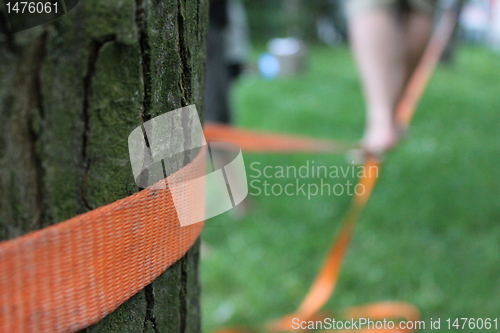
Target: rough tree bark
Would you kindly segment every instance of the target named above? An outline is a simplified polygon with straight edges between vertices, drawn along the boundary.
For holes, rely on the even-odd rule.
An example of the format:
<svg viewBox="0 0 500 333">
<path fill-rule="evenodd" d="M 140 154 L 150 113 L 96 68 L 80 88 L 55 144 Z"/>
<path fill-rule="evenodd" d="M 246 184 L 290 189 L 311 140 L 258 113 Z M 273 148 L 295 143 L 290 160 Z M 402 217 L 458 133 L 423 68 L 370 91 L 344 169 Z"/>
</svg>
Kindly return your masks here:
<svg viewBox="0 0 500 333">
<path fill-rule="evenodd" d="M 5 14 L 0 11 L 0 240 L 9 239 L 66 219 L 129 195 L 138 190 L 133 180 L 128 156 L 127 139 L 130 132 L 142 122 L 165 112 L 194 103 L 202 111 L 205 47 L 205 31 L 207 26 L 208 0 L 121 0 L 111 1 L 85 0 L 63 17 L 42 26 L 14 34 L 8 32 Z M 197 276 L 198 247 L 196 245 L 186 256 L 163 274 L 154 282 L 96 325 L 85 330 L 89 332 L 200 332 L 199 287 Z"/>
</svg>

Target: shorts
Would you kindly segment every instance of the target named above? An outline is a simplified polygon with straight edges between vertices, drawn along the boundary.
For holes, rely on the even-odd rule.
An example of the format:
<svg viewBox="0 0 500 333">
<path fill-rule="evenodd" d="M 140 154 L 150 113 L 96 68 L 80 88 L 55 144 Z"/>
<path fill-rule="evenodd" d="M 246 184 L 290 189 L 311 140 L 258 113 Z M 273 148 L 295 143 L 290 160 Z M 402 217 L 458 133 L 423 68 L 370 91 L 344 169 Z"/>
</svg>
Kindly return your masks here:
<svg viewBox="0 0 500 333">
<path fill-rule="evenodd" d="M 351 16 L 364 11 L 380 8 L 384 8 L 395 11 L 397 13 L 402 13 L 412 11 L 421 12 L 433 16 L 436 10 L 438 0 L 346 0 L 345 4 L 347 15 Z"/>
</svg>

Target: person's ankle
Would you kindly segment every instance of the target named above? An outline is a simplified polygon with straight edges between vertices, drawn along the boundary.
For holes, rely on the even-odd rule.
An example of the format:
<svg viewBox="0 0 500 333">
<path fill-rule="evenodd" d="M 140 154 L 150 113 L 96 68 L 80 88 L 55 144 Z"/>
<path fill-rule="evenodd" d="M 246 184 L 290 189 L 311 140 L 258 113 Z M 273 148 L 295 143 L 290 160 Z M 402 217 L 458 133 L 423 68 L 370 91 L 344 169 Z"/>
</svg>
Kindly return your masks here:
<svg viewBox="0 0 500 333">
<path fill-rule="evenodd" d="M 365 150 L 369 152 L 377 155 L 382 153 L 390 149 L 397 143 L 398 139 L 398 134 L 395 127 L 391 125 L 383 124 L 385 125 L 374 126 L 370 124 L 366 130 L 364 136 L 362 140 L 362 145 Z"/>
</svg>

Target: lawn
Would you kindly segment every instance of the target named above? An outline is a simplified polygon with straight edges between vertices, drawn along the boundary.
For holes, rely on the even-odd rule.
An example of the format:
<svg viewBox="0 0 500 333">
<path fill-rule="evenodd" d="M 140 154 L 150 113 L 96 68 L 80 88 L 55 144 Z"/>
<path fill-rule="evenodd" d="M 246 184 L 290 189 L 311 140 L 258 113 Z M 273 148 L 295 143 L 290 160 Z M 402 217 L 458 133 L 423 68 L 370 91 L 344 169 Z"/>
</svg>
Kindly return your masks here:
<svg viewBox="0 0 500 333">
<path fill-rule="evenodd" d="M 421 102 L 407 138 L 384 158 L 377 186 L 361 218 L 345 260 L 338 286 L 326 309 L 336 312 L 350 306 L 385 300 L 404 300 L 415 304 L 422 312 L 423 320 L 455 318 L 500 318 L 500 168 L 500 56 L 481 49 L 465 48 L 460 51 L 454 67 L 442 67 L 437 70 Z M 226 325 L 256 325 L 294 310 L 308 289 L 345 212 L 350 199 L 350 195 L 319 195 L 308 198 L 303 195 L 255 195 L 257 190 L 250 187 L 252 208 L 243 218 L 229 212 L 207 222 L 202 238 L 204 244 L 201 266 L 203 323 L 204 333 Z M 234 92 L 236 125 L 246 128 L 352 141 L 360 139 L 364 122 L 363 102 L 355 69 L 349 50 L 314 47 L 309 50 L 309 70 L 304 74 L 293 78 L 268 81 L 251 74 L 239 82 Z M 350 167 L 345 156 L 302 154 L 244 154 L 249 180 L 267 180 L 254 169 L 269 167 L 311 165 L 344 168 Z M 297 180 L 293 177 L 272 177 L 267 182 L 284 186 Z M 323 179 L 331 184 L 354 182 L 352 175 L 338 179 Z M 298 179 L 304 184 L 319 184 L 321 179 L 311 177 Z M 433 331 L 428 326 L 423 332 Z"/>
</svg>

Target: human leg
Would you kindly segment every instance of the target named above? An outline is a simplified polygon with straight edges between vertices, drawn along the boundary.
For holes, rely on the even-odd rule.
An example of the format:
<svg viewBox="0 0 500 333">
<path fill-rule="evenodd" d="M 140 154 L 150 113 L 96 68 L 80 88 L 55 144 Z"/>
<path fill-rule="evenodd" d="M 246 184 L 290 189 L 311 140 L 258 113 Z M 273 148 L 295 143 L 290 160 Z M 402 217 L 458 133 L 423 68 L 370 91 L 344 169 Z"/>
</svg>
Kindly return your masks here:
<svg viewBox="0 0 500 333">
<path fill-rule="evenodd" d="M 405 78 L 405 61 L 403 43 L 403 38 L 397 17 L 391 7 L 382 6 L 356 12 L 352 12 L 349 16 L 349 27 L 351 44 L 359 71 L 366 103 L 366 124 L 364 137 L 362 143 L 366 150 L 374 153 L 378 153 L 387 150 L 397 142 L 397 133 L 393 121 L 393 112 Z"/>
</svg>

